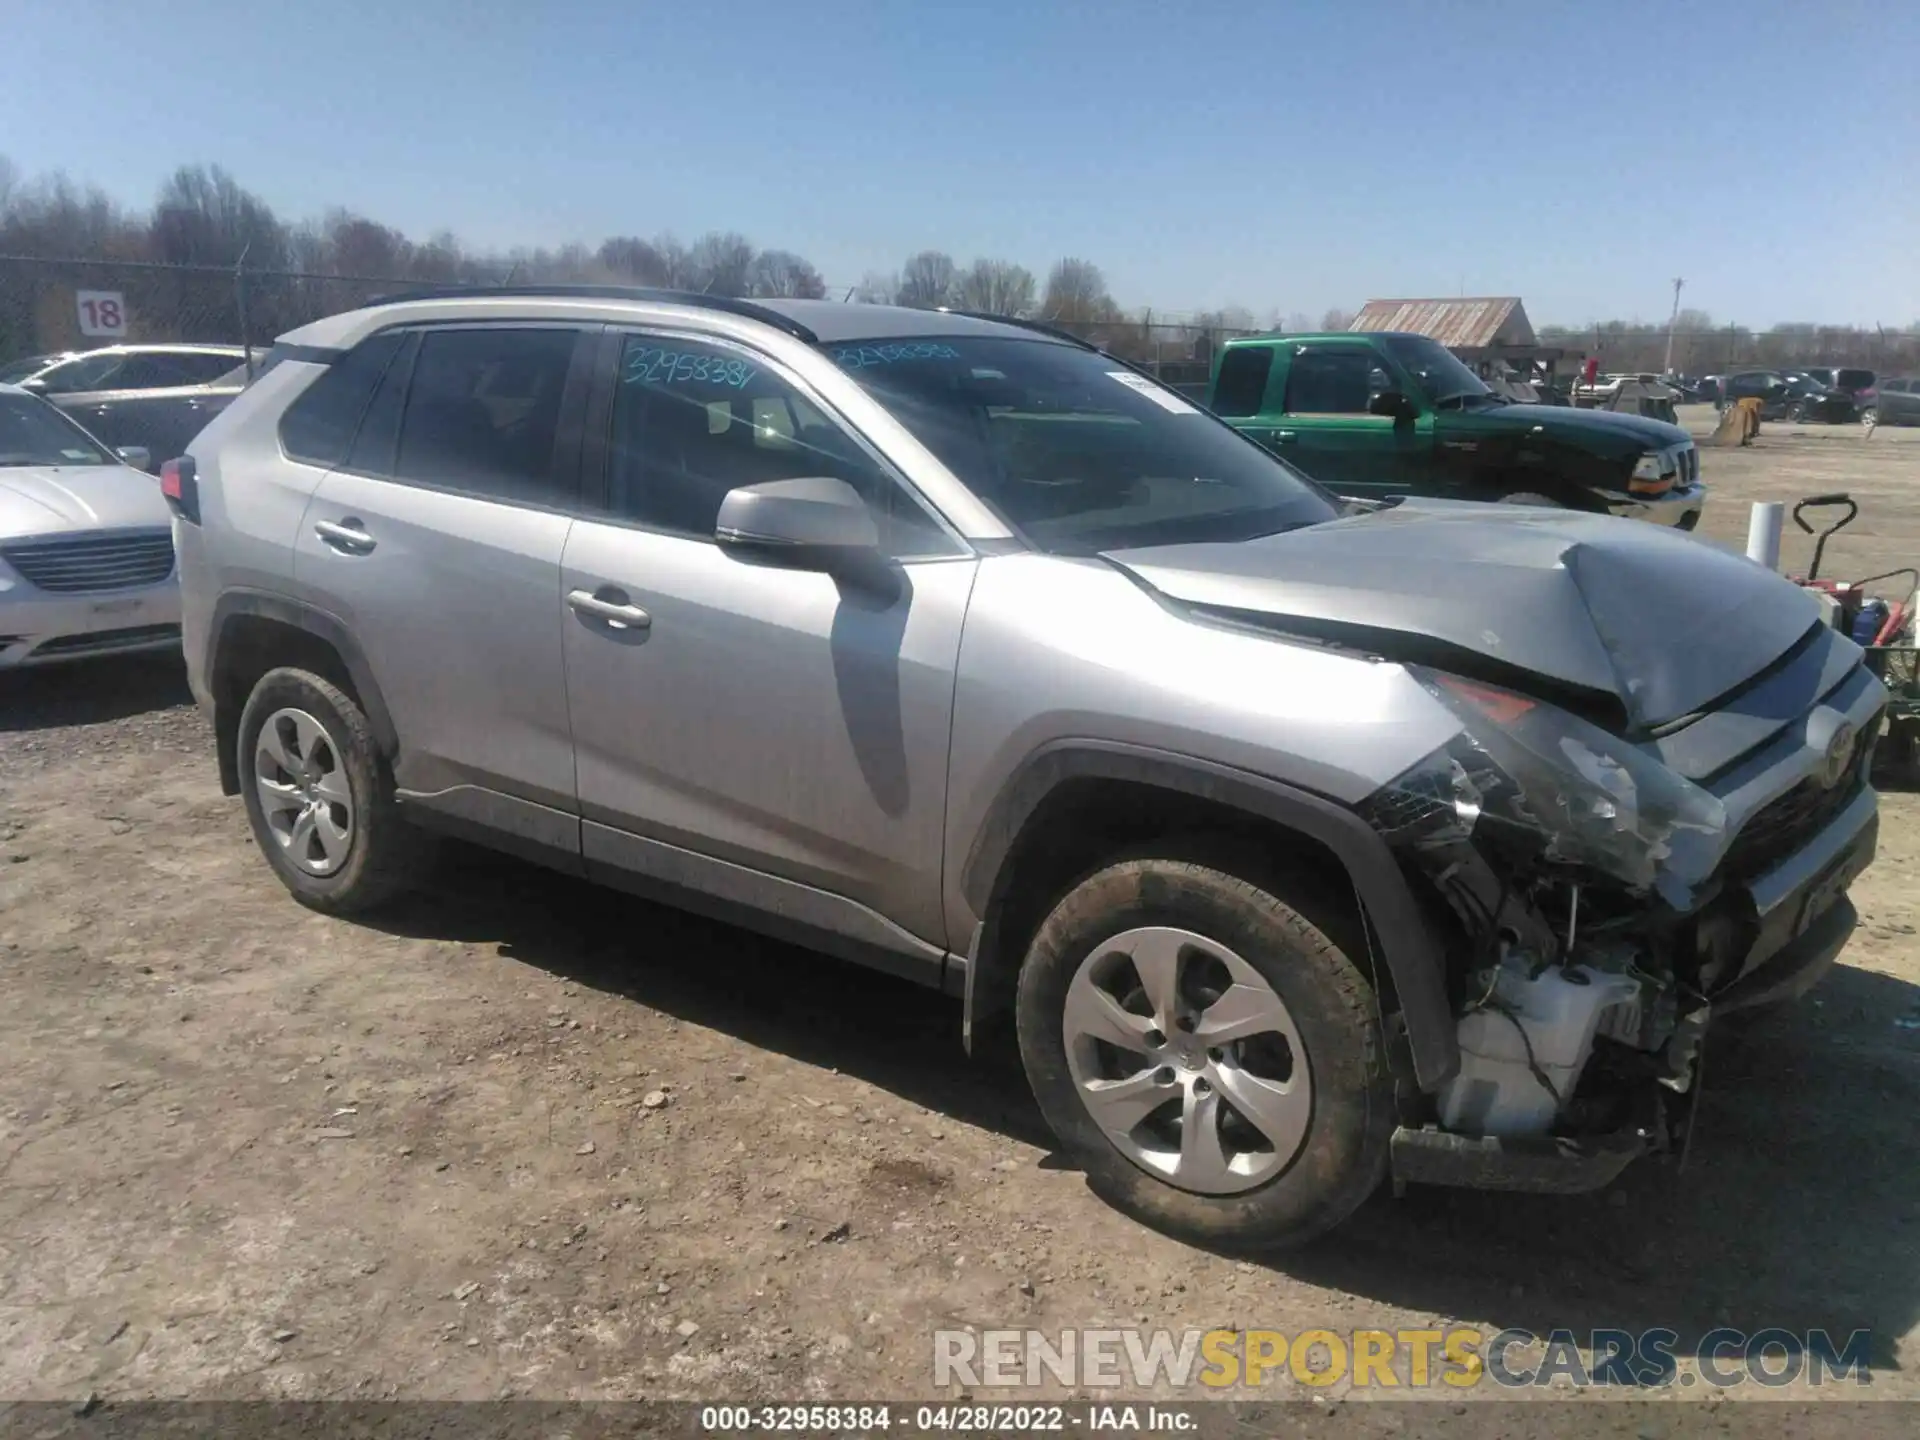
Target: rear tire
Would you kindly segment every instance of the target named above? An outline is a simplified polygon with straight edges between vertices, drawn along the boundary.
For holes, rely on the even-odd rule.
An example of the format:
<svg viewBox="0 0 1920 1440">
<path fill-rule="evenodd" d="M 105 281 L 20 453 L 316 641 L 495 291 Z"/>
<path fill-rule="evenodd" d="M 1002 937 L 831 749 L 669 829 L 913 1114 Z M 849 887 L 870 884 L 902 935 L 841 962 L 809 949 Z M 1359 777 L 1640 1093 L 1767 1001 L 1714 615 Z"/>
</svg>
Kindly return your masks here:
<svg viewBox="0 0 1920 1440">
<path fill-rule="evenodd" d="M 356 702 L 331 682 L 304 670 L 280 667 L 258 680 L 241 715 L 236 752 L 243 796 L 256 843 L 283 884 L 303 904 L 324 913 L 344 915 L 371 909 L 414 883 L 431 856 L 431 838 L 411 826 L 399 812 L 388 767 L 373 738 L 369 721 Z"/>
<path fill-rule="evenodd" d="M 1385 1174 L 1394 1119 L 1393 1092 L 1372 987 L 1354 962 L 1279 893 L 1290 885 L 1256 881 L 1190 858 L 1164 856 L 1120 861 L 1089 876 L 1059 901 L 1031 943 L 1020 977 L 1016 1018 L 1024 1067 L 1042 1112 L 1097 1194 L 1134 1219 L 1184 1240 L 1224 1249 L 1273 1248 L 1303 1243 L 1341 1223 L 1378 1187 Z"/>
</svg>

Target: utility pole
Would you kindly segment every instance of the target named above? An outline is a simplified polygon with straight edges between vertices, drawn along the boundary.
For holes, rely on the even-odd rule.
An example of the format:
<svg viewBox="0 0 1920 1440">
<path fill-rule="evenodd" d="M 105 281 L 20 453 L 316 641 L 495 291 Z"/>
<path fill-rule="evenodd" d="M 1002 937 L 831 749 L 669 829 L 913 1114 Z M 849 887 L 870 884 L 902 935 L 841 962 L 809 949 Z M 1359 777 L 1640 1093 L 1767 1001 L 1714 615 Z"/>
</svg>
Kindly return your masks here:
<svg viewBox="0 0 1920 1440">
<path fill-rule="evenodd" d="M 1667 340 L 1663 377 L 1673 375 L 1673 360 L 1675 333 L 1680 305 L 1680 297 L 1684 280 L 1677 277 L 1672 281 L 1674 296 Z"/>
</svg>

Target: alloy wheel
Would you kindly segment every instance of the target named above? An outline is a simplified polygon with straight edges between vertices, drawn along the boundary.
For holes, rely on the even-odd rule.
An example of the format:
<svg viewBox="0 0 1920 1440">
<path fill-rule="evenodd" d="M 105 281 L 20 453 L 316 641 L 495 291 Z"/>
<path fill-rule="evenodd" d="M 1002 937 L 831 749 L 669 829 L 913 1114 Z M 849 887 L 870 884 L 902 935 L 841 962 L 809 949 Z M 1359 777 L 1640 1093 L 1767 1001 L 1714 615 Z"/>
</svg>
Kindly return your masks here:
<svg viewBox="0 0 1920 1440">
<path fill-rule="evenodd" d="M 1128 930 L 1095 947 L 1077 968 L 1064 999 L 1063 1028 L 1068 1064 L 1083 1105 L 1113 1145 L 1134 1164 L 1179 1188 L 1206 1195 L 1234 1194 L 1258 1186 L 1283 1171 L 1299 1151 L 1311 1122 L 1313 1092 L 1307 1053 L 1289 1009 L 1271 983 L 1231 949 L 1192 931 L 1156 926 Z"/>
<path fill-rule="evenodd" d="M 267 827 L 285 857 L 300 870 L 317 878 L 332 875 L 346 863 L 354 839 L 355 807 L 339 748 L 322 723 L 307 711 L 289 707 L 275 711 L 261 727 L 255 747 L 254 779 Z"/>
</svg>

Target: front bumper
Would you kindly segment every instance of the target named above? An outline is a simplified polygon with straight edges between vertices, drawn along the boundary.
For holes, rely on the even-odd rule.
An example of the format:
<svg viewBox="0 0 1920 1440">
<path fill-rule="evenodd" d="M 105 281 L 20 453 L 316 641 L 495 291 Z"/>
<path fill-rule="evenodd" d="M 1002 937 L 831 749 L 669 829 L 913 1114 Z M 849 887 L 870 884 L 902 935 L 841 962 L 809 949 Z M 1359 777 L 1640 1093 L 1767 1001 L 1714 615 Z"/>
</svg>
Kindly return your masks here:
<svg viewBox="0 0 1920 1440">
<path fill-rule="evenodd" d="M 1797 999 L 1813 987 L 1837 961 L 1859 921 L 1846 892 L 1847 887 L 1874 858 L 1878 827 L 1877 794 L 1866 788 L 1807 845 L 1748 887 L 1758 924 L 1757 937 L 1737 976 L 1708 997 L 1714 1017 Z M 1587 1136 L 1481 1137 L 1448 1132 L 1435 1125 L 1397 1128 L 1391 1140 L 1390 1159 L 1395 1182 L 1570 1195 L 1603 1188 L 1639 1157 L 1666 1149 L 1670 1135 L 1662 1093 L 1650 1082 L 1638 1096 L 1628 1121 L 1612 1133 Z"/>
<path fill-rule="evenodd" d="M 1707 486 L 1696 482 L 1687 486 L 1677 486 L 1659 497 L 1630 496 L 1609 500 L 1608 513 L 1625 518 L 1632 518 L 1690 531 L 1696 527 L 1707 499 Z"/>
<path fill-rule="evenodd" d="M 134 589 L 78 594 L 54 594 L 39 590 L 16 577 L 0 578 L 0 670 L 43 665 L 99 655 L 180 648 L 181 597 L 175 575 L 169 575 L 163 582 Z"/>
</svg>

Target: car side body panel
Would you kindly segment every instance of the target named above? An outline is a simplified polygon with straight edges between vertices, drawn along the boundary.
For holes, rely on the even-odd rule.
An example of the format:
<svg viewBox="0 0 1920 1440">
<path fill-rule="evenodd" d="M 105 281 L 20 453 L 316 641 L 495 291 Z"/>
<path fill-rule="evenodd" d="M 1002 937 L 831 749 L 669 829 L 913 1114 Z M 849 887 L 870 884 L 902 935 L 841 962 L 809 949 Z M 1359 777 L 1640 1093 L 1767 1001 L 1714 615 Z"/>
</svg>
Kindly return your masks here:
<svg viewBox="0 0 1920 1440">
<path fill-rule="evenodd" d="M 945 901 L 949 947 L 964 953 L 982 916 L 977 884 L 968 886 L 968 858 L 1001 798 L 1034 755 L 1069 742 L 1134 746 L 1245 772 L 1351 806 L 1446 742 L 1460 725 L 1398 665 L 1223 625 L 1201 623 L 1182 615 L 1107 562 L 1021 554 L 986 558 L 975 584 L 960 653 L 949 791 Z"/>
</svg>

